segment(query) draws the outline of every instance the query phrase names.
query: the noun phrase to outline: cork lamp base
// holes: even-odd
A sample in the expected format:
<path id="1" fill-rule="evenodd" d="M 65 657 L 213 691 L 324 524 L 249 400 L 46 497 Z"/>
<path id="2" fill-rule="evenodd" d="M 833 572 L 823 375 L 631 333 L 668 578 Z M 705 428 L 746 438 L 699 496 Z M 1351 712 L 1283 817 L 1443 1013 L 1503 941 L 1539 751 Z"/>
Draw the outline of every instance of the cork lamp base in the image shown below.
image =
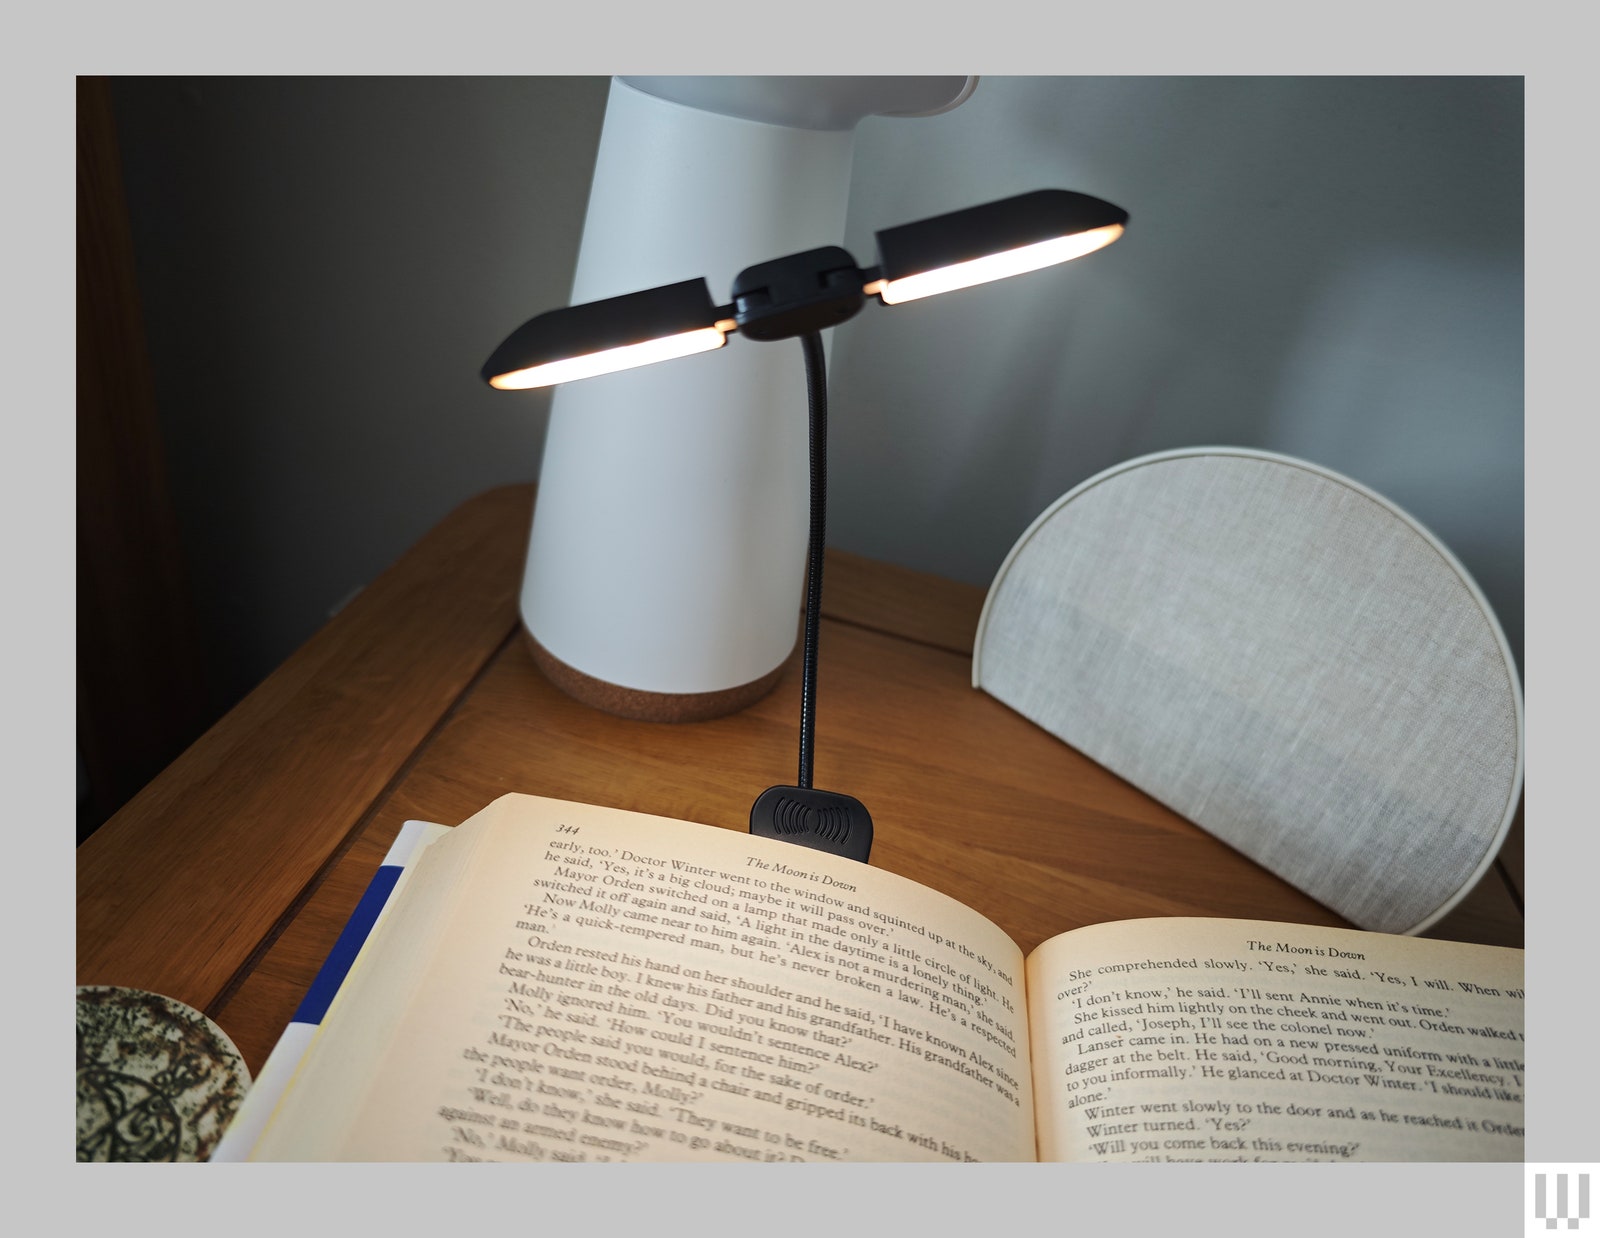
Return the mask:
<path id="1" fill-rule="evenodd" d="M 769 694 L 780 680 L 792 657 L 765 675 L 753 681 L 720 690 L 696 693 L 664 693 L 628 688 L 593 677 L 565 663 L 542 646 L 524 626 L 520 632 L 538 668 L 559 690 L 581 703 L 619 717 L 649 722 L 684 723 L 705 721 L 738 712 Z"/>

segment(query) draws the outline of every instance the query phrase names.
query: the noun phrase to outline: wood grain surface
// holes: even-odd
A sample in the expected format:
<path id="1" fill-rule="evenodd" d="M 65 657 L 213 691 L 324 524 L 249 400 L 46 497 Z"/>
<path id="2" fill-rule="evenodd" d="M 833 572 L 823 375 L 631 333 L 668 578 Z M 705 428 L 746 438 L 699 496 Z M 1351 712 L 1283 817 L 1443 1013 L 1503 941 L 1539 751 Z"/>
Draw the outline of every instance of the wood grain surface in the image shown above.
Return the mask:
<path id="1" fill-rule="evenodd" d="M 207 1011 L 284 917 L 312 890 L 321 868 L 353 840 L 364 818 L 512 631 L 531 501 L 530 487 L 495 490 L 473 500 L 439 525 L 90 837 L 77 852 L 77 967 L 79 984 L 111 984 L 148 989 Z"/>
<path id="2" fill-rule="evenodd" d="M 602 804 L 743 831 L 761 790 L 796 779 L 800 682 L 792 667 L 773 693 L 739 714 L 686 725 L 631 721 L 601 713 L 564 696 L 535 667 L 514 615 L 531 493 L 524 487 L 491 492 L 458 510 L 375 585 L 100 833 L 116 827 L 90 856 L 80 851 L 79 982 L 131 984 L 176 996 L 212 1015 L 258 1070 L 405 819 L 458 823 L 502 793 L 514 791 Z M 970 685 L 970 643 L 984 591 L 830 552 L 818 682 L 815 783 L 862 799 L 875 819 L 872 863 L 944 891 L 988 916 L 1028 951 L 1048 936 L 1087 923 L 1142 916 L 1222 915 L 1342 925 L 1341 919 Z M 1497 870 L 1433 935 L 1521 945 L 1521 914 Z"/>

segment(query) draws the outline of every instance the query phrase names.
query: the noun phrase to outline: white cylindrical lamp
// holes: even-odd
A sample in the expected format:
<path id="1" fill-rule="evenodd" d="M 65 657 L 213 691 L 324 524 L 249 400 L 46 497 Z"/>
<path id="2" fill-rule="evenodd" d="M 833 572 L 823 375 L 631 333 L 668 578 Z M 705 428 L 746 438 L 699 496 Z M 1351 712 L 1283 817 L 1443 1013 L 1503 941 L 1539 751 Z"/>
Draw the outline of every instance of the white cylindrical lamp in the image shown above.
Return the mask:
<path id="1" fill-rule="evenodd" d="M 558 387 L 553 395 L 521 596 L 521 616 L 536 662 L 562 691 L 608 712 L 659 721 L 697 721 L 741 709 L 773 688 L 795 649 L 804 584 L 808 513 L 806 400 L 800 351 L 734 338 L 717 351 Z M 740 269 L 778 255 L 839 243 L 844 231 L 855 125 L 866 115 L 927 115 L 954 107 L 970 94 L 974 78 L 614 78 L 607 106 L 571 297 L 576 305 L 703 276 L 716 296 L 724 296 Z"/>

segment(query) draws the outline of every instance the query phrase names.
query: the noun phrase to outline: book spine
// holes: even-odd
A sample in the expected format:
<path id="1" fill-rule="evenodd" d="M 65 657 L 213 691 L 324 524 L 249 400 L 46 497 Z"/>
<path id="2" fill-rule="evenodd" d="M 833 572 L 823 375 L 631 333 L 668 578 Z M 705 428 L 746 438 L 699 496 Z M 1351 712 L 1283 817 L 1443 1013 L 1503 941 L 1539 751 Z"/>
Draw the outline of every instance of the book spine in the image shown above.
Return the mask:
<path id="1" fill-rule="evenodd" d="M 210 1157 L 210 1162 L 235 1162 L 247 1160 L 268 1119 L 287 1086 L 337 992 L 387 904 L 407 864 L 427 834 L 440 828 L 419 820 L 404 823 L 302 1001 L 274 1047 L 229 1126 Z"/>

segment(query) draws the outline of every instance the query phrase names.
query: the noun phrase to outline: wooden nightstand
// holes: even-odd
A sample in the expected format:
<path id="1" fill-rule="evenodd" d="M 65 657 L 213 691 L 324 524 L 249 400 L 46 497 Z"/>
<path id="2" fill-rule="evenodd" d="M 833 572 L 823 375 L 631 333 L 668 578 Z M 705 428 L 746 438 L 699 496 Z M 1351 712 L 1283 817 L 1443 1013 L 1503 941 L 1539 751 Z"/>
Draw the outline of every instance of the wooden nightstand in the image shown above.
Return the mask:
<path id="1" fill-rule="evenodd" d="M 752 801 L 766 786 L 793 781 L 798 737 L 799 666 L 792 666 L 773 693 L 739 714 L 693 725 L 632 722 L 601 713 L 560 694 L 535 668 L 516 615 L 533 489 L 518 485 L 481 494 L 452 513 L 78 849 L 78 983 L 139 987 L 179 999 L 213 1017 L 258 1072 L 404 820 L 457 823 L 508 790 L 576 800 L 745 830 Z M 1091 922 L 1148 916 L 1214 915 L 1342 925 L 1335 915 L 970 686 L 970 651 L 984 590 L 838 553 L 829 553 L 818 690 L 816 785 L 861 798 L 876 823 L 872 863 L 943 891 L 989 916 L 1027 952 L 1047 936 Z M 1430 936 L 1522 946 L 1524 920 L 1506 870 L 1520 871 L 1520 829 L 1505 861 Z"/>

